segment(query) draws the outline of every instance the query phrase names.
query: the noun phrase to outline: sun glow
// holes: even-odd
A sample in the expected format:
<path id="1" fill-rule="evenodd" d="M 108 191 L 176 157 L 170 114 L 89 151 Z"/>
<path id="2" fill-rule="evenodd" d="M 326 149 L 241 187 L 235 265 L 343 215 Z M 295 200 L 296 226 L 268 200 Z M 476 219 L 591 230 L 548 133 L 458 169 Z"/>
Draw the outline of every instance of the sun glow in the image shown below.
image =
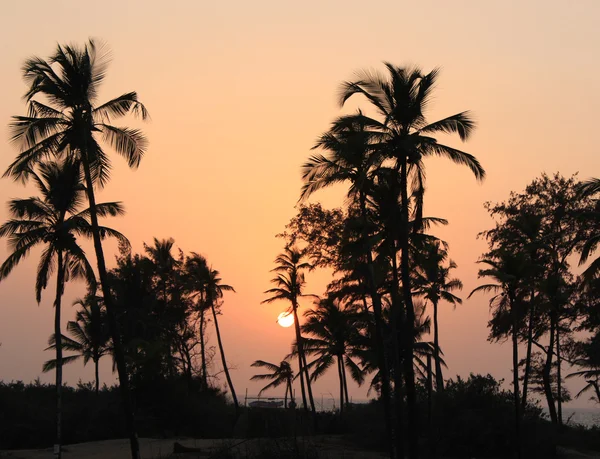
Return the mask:
<path id="1" fill-rule="evenodd" d="M 294 318 L 292 313 L 288 312 L 283 312 L 278 316 L 277 320 L 278 324 L 283 327 L 289 327 L 294 324 Z"/>

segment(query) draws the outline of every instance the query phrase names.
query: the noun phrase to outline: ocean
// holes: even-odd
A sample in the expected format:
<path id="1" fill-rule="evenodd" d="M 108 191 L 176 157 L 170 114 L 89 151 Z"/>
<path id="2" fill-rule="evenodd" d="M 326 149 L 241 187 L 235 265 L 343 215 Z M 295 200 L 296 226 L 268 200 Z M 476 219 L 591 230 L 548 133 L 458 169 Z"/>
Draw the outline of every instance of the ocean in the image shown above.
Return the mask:
<path id="1" fill-rule="evenodd" d="M 593 427 L 595 426 L 600 427 L 600 408 L 563 408 L 563 422 L 568 425 L 578 424 L 587 427 Z"/>
<path id="2" fill-rule="evenodd" d="M 581 425 L 589 428 L 595 426 L 600 427 L 600 408 L 573 408 L 563 407 L 563 423 L 570 425 Z M 339 407 L 339 399 L 334 398 L 331 393 L 315 397 L 315 404 L 317 411 L 336 411 Z M 368 403 L 369 399 L 350 399 L 353 404 L 359 404 Z M 266 397 L 261 397 L 260 400 L 282 400 L 284 399 L 276 397 L 272 398 Z M 543 413 L 549 418 L 546 408 Z M 256 400 L 258 397 L 252 397 L 251 400 Z M 297 397 L 296 401 L 298 404 L 299 400 Z"/>

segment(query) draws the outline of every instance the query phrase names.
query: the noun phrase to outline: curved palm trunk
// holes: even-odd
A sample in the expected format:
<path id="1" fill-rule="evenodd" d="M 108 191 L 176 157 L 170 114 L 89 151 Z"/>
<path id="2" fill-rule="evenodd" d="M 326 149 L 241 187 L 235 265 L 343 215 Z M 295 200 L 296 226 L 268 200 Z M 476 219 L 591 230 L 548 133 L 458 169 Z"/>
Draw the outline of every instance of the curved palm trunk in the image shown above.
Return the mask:
<path id="1" fill-rule="evenodd" d="M 408 419 L 408 451 L 410 459 L 417 459 L 419 455 L 418 446 L 419 435 L 418 428 L 418 414 L 416 404 L 416 393 L 413 360 L 413 355 L 415 317 L 412 296 L 409 261 L 408 207 L 407 184 L 407 158 L 402 158 L 400 171 L 401 199 L 401 235 L 400 239 L 401 259 L 401 268 L 402 290 L 406 309 L 404 341 L 405 358 L 403 362 L 404 366 Z"/>
<path id="2" fill-rule="evenodd" d="M 343 356 L 342 355 L 341 369 L 343 378 L 344 388 L 344 393 L 347 406 L 350 402 L 348 392 L 347 380 L 346 373 L 346 368 L 344 364 Z"/>
<path id="3" fill-rule="evenodd" d="M 340 415 L 342 415 L 344 411 L 344 384 L 342 371 L 342 367 L 343 363 L 340 356 L 338 354 L 337 358 L 338 374 L 340 386 Z"/>
<path id="4" fill-rule="evenodd" d="M 239 406 L 236 394 L 230 375 L 229 370 L 227 366 L 225 355 L 220 333 L 216 311 L 212 302 L 211 304 L 211 308 L 213 316 L 217 337 L 222 363 L 226 378 L 228 384 L 231 392 L 235 408 L 236 418 L 239 416 Z"/>
<path id="5" fill-rule="evenodd" d="M 437 300 L 433 301 L 432 300 L 434 312 L 434 355 L 436 378 L 436 390 L 439 394 L 443 391 L 444 387 L 440 355 L 439 338 L 438 315 L 438 301 Z"/>
<path id="6" fill-rule="evenodd" d="M 558 426 L 562 427 L 563 423 L 562 410 L 562 395 L 561 372 L 561 365 L 560 342 L 560 321 L 558 321 L 556 329 L 556 347 L 557 369 L 557 414 Z"/>
<path id="7" fill-rule="evenodd" d="M 297 313 L 297 307 L 296 303 L 293 303 L 294 324 L 298 354 L 299 372 L 301 387 L 301 392 L 304 410 L 308 412 L 308 407 L 306 395 L 305 382 L 305 378 L 308 379 L 308 375 L 304 372 L 304 368 L 305 362 L 301 334 L 299 325 L 299 321 Z"/>
<path id="8" fill-rule="evenodd" d="M 313 396 L 312 391 L 312 383 L 310 380 L 310 375 L 308 371 L 308 363 L 306 358 L 306 354 L 303 349 L 303 366 L 306 372 L 307 393 L 311 410 L 313 414 L 313 419 L 315 423 L 315 429 L 316 427 L 316 410 Z"/>
<path id="9" fill-rule="evenodd" d="M 534 291 L 531 291 L 530 304 L 528 322 L 527 343 L 526 358 L 523 384 L 521 406 L 522 404 L 522 410 L 524 413 L 527 403 L 528 382 L 531 370 L 531 361 L 533 338 L 533 326 L 535 310 L 534 301 Z"/>
<path id="10" fill-rule="evenodd" d="M 370 247 L 366 247 L 365 251 L 367 258 L 367 287 L 372 301 L 375 323 L 375 345 L 377 358 L 377 362 L 381 377 L 381 395 L 383 400 L 385 424 L 390 444 L 389 454 L 391 459 L 396 457 L 391 404 L 390 376 L 386 352 L 385 343 L 381 299 L 377 291 L 377 286 L 375 280 L 374 267 L 374 263 Z M 367 224 L 366 199 L 365 194 L 361 191 L 360 198 L 361 216 L 363 220 L 363 238 L 366 244 L 369 238 Z M 401 436 L 400 431 L 395 434 Z"/>
<path id="11" fill-rule="evenodd" d="M 557 426 L 558 422 L 558 418 L 551 385 L 551 372 L 555 334 L 556 322 L 556 315 L 553 311 L 551 314 L 549 343 L 548 346 L 546 360 L 542 373 L 543 386 L 548 406 L 548 409 L 552 423 Z"/>
<path id="12" fill-rule="evenodd" d="M 205 340 L 204 335 L 205 323 L 205 319 L 204 315 L 205 311 L 202 309 L 200 313 L 201 314 L 200 319 L 200 336 L 201 358 L 201 382 L 203 389 L 207 389 L 208 386 L 207 373 L 206 357 L 205 350 Z"/>
<path id="13" fill-rule="evenodd" d="M 512 340 L 513 350 L 512 354 L 513 360 L 513 395 L 515 410 L 515 450 L 517 459 L 521 459 L 520 420 L 520 401 L 519 392 L 518 343 L 518 322 L 515 302 L 514 295 L 511 295 L 510 301 L 512 321 Z"/>
<path id="14" fill-rule="evenodd" d="M 140 459 L 139 443 L 135 426 L 135 422 L 124 352 L 118 327 L 115 307 L 109 286 L 108 277 L 99 229 L 93 185 L 89 164 L 86 160 L 83 165 L 89 204 L 90 216 L 93 235 L 94 248 L 96 253 L 98 269 L 109 326 L 110 331 L 113 342 L 113 349 L 118 373 L 121 396 L 126 419 L 126 424 L 130 442 L 130 448 L 132 459 Z M 87 154 L 85 148 L 82 153 Z"/>
<path id="15" fill-rule="evenodd" d="M 94 360 L 95 368 L 95 392 L 97 396 L 99 392 L 99 358 L 95 358 Z"/>
<path id="16" fill-rule="evenodd" d="M 54 328 L 56 351 L 56 376 L 55 380 L 56 388 L 56 439 L 54 447 L 54 458 L 59 459 L 63 456 L 61 454 L 62 444 L 62 364 L 63 366 L 62 349 L 61 318 L 61 301 L 64 290 L 64 273 L 65 269 L 63 261 L 63 254 L 60 249 L 57 254 L 58 262 L 57 283 L 55 305 L 55 319 Z"/>

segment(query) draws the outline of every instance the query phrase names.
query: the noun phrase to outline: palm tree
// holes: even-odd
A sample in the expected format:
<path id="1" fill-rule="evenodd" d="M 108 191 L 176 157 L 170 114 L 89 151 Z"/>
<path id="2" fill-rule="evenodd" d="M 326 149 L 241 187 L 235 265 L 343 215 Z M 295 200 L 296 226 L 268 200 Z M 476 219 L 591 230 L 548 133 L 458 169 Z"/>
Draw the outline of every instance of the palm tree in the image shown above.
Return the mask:
<path id="1" fill-rule="evenodd" d="M 295 406 L 293 395 L 292 382 L 294 378 L 294 373 L 290 363 L 286 360 L 281 361 L 279 365 L 278 365 L 261 360 L 257 360 L 250 365 L 253 367 L 261 367 L 271 371 L 271 373 L 265 374 L 259 374 L 252 376 L 251 380 L 270 380 L 271 382 L 261 389 L 259 393 L 259 397 L 266 390 L 278 387 L 285 384 L 284 407 L 287 408 L 288 393 L 291 401 Z"/>
<path id="2" fill-rule="evenodd" d="M 73 278 L 84 278 L 95 289 L 95 276 L 83 250 L 77 242 L 76 236 L 91 237 L 92 229 L 88 219 L 90 210 L 79 211 L 85 190 L 80 181 L 80 167 L 77 163 L 67 160 L 61 163 L 50 162 L 39 165 L 39 174 L 29 169 L 28 175 L 35 183 L 42 197 L 31 197 L 27 199 L 14 199 L 9 202 L 10 219 L 0 227 L 0 237 L 9 237 L 9 246 L 12 252 L 0 267 L 0 280 L 6 278 L 12 271 L 30 252 L 35 246 L 45 246 L 38 266 L 35 290 L 37 303 L 41 302 L 41 291 L 46 288 L 49 280 L 55 270 L 57 274 L 54 332 L 56 338 L 57 442 L 56 455 L 60 457 L 62 414 L 62 402 L 61 395 L 62 381 L 61 302 L 66 282 Z M 102 216 L 123 214 L 123 210 L 119 203 L 106 203 L 97 205 L 98 214 Z M 110 228 L 99 227 L 101 238 L 110 235 L 126 241 L 124 236 Z"/>
<path id="3" fill-rule="evenodd" d="M 198 324 L 200 342 L 201 356 L 201 382 L 204 389 L 208 388 L 208 381 L 205 342 L 205 334 L 206 322 L 205 313 L 210 307 L 206 300 L 206 280 L 209 275 L 209 268 L 206 260 L 202 255 L 192 252 L 186 259 L 185 263 L 186 279 L 186 286 L 191 297 L 196 300 L 195 309 L 199 317 L 199 326 Z"/>
<path id="4" fill-rule="evenodd" d="M 581 251 L 581 255 L 579 264 L 581 265 L 587 262 L 589 256 L 593 253 L 600 242 L 600 232 L 596 231 L 585 243 Z M 582 183 L 579 187 L 579 195 L 582 197 L 592 197 L 600 193 L 600 179 L 594 178 Z M 586 285 L 600 270 L 600 257 L 597 257 L 583 273 L 583 278 Z M 600 200 L 595 199 L 596 209 L 591 215 L 586 215 L 586 217 L 592 219 L 597 222 L 600 220 Z"/>
<path id="5" fill-rule="evenodd" d="M 304 409 L 308 412 L 308 406 L 306 396 L 307 391 L 313 416 L 316 416 L 316 411 L 312 394 L 310 379 L 306 369 L 307 365 L 297 311 L 298 307 L 298 299 L 302 297 L 315 297 L 315 295 L 303 294 L 303 288 L 305 284 L 305 279 L 303 271 L 311 269 L 311 264 L 303 260 L 303 252 L 295 247 L 290 247 L 286 246 L 283 253 L 279 254 L 275 260 L 276 266 L 273 270 L 277 275 L 271 282 L 277 286 L 264 292 L 264 293 L 273 295 L 262 301 L 261 304 L 270 303 L 279 300 L 285 300 L 291 303 L 291 311 L 294 316 L 294 323 L 298 353 L 299 374 L 301 385 L 302 396 Z"/>
<path id="6" fill-rule="evenodd" d="M 340 386 L 340 412 L 343 413 L 344 407 L 349 401 L 346 374 L 346 368 L 350 371 L 351 377 L 360 385 L 364 380 L 364 374 L 361 368 L 352 360 L 354 336 L 358 333 L 357 329 L 359 317 L 355 308 L 351 306 L 342 308 L 339 302 L 332 297 L 328 297 L 319 301 L 314 309 L 307 310 L 304 314 L 306 320 L 301 328 L 302 332 L 307 333 L 311 337 L 303 338 L 305 354 L 317 356 L 315 360 L 308 365 L 314 368 L 310 379 L 314 381 L 324 374 L 335 362 L 337 366 Z"/>
<path id="7" fill-rule="evenodd" d="M 369 218 L 368 201 L 373 186 L 372 182 L 374 170 L 379 166 L 381 159 L 377 152 L 378 132 L 371 129 L 369 125 L 364 122 L 359 111 L 356 122 L 348 122 L 348 117 L 340 117 L 332 125 L 331 129 L 320 137 L 313 149 L 321 148 L 327 155 L 314 155 L 303 166 L 303 176 L 304 184 L 301 195 L 301 200 L 306 199 L 316 191 L 339 183 L 350 182 L 348 197 L 358 202 L 361 236 L 360 256 L 366 260 L 366 277 L 365 282 L 374 310 L 377 365 L 379 369 L 381 392 L 383 400 L 386 428 L 389 437 L 393 438 L 392 424 L 390 383 L 385 341 L 382 305 L 376 278 L 372 237 L 373 225 Z M 394 444 L 390 443 L 390 456 L 395 457 Z"/>
<path id="8" fill-rule="evenodd" d="M 175 242 L 173 238 L 159 240 L 155 236 L 152 246 L 144 244 L 144 249 L 151 263 L 158 280 L 157 290 L 160 294 L 159 298 L 162 297 L 162 301 L 159 315 L 164 318 L 171 313 L 170 306 L 169 288 L 172 284 L 174 273 L 179 264 L 171 252 Z M 175 371 L 175 367 L 171 346 L 174 341 L 167 336 L 165 342 L 168 343 L 168 352 L 166 352 L 167 366 L 168 375 L 173 377 Z M 165 331 L 168 336 L 172 334 L 173 330 L 169 328 Z"/>
<path id="9" fill-rule="evenodd" d="M 409 457 L 418 458 L 418 444 L 416 400 L 412 362 L 414 328 L 414 310 L 411 295 L 411 267 L 409 261 L 409 196 L 408 191 L 409 177 L 411 173 L 422 181 L 424 174 L 423 158 L 429 156 L 442 156 L 470 168 L 478 179 L 484 179 L 485 172 L 475 157 L 457 149 L 438 143 L 432 135 L 443 133 L 457 133 L 461 140 L 467 140 L 476 125 L 469 112 L 462 112 L 432 123 L 427 122 L 424 114 L 432 93 L 439 71 L 436 69 L 425 75 L 419 69 L 398 67 L 385 62 L 388 73 L 387 78 L 375 72 L 364 71 L 359 74 L 357 80 L 343 83 L 340 93 L 340 105 L 344 105 L 348 99 L 357 94 L 364 96 L 377 112 L 380 119 L 372 118 L 359 114 L 365 124 L 380 132 L 383 136 L 384 155 L 395 162 L 395 170 L 399 173 L 401 220 L 401 233 L 399 239 L 401 255 L 401 263 L 400 267 L 406 316 L 407 329 L 404 337 L 406 390 L 409 414 Z"/>
<path id="10" fill-rule="evenodd" d="M 225 373 L 226 379 L 231 392 L 236 412 L 236 416 L 239 415 L 239 405 L 234 387 L 232 382 L 227 364 L 219 327 L 217 316 L 217 311 L 219 311 L 222 303 L 223 292 L 228 291 L 235 292 L 234 287 L 221 283 L 220 272 L 209 267 L 207 272 L 206 283 L 206 299 L 207 303 L 210 307 L 212 312 L 223 369 Z"/>
<path id="11" fill-rule="evenodd" d="M 448 258 L 447 251 L 442 247 L 440 242 L 434 242 L 424 247 L 423 252 L 419 254 L 418 267 L 418 273 L 415 282 L 416 286 L 415 293 L 430 301 L 433 306 L 434 344 L 434 357 L 436 380 L 436 390 L 440 393 L 443 389 L 443 380 L 439 347 L 438 304 L 440 300 L 445 300 L 455 306 L 462 303 L 461 299 L 452 293 L 453 290 L 461 290 L 463 286 L 462 282 L 458 279 L 450 278 L 450 271 L 457 267 L 456 263 L 449 259 L 447 266 L 444 266 Z"/>
<path id="12" fill-rule="evenodd" d="M 99 215 L 94 192 L 94 184 L 103 187 L 109 179 L 110 161 L 99 140 L 108 144 L 127 160 L 129 167 L 136 168 L 144 155 L 147 142 L 140 130 L 114 126 L 112 121 L 129 113 L 147 118 L 148 113 L 135 92 L 129 92 L 102 104 L 97 103 L 99 87 L 106 75 L 108 53 L 105 47 L 99 47 L 91 40 L 82 47 L 58 45 L 53 55 L 47 60 L 36 57 L 27 60 L 23 68 L 23 75 L 29 87 L 25 97 L 28 103 L 28 116 L 15 116 L 11 125 L 13 133 L 12 139 L 22 145 L 23 149 L 3 175 L 26 181 L 31 169 L 49 156 L 71 157 L 77 159 L 83 170 L 89 204 L 89 211 L 100 280 L 112 338 L 130 441 L 132 459 L 139 459 L 139 449 L 130 397 L 127 371 L 112 298 L 109 285 L 98 220 Z"/>
<path id="13" fill-rule="evenodd" d="M 63 357 L 62 365 L 77 361 L 82 358 L 84 366 L 91 360 L 94 364 L 95 374 L 95 393 L 99 393 L 99 361 L 102 357 L 111 353 L 112 349 L 110 343 L 105 314 L 100 305 L 101 298 L 90 292 L 84 299 L 79 298 L 72 305 L 81 307 L 76 314 L 76 320 L 68 322 L 67 327 L 70 337 L 62 335 L 62 348 L 69 351 L 76 352 L 76 354 Z M 43 373 L 56 368 L 57 360 L 53 359 L 43 363 Z M 50 345 L 46 350 L 56 349 L 56 341 L 54 333 L 49 340 Z"/>
<path id="14" fill-rule="evenodd" d="M 520 417 L 519 382 L 518 334 L 521 311 L 519 311 L 522 300 L 522 295 L 520 283 L 523 278 L 523 273 L 528 268 L 522 253 L 511 253 L 501 252 L 488 258 L 484 258 L 479 261 L 489 267 L 479 271 L 478 277 L 487 277 L 494 279 L 496 283 L 482 285 L 476 288 L 469 294 L 468 299 L 476 292 L 492 292 L 497 294 L 490 299 L 490 306 L 495 308 L 497 312 L 508 312 L 511 319 L 511 324 L 513 368 L 513 395 L 515 410 L 516 453 L 518 458 L 521 458 L 520 441 Z"/>

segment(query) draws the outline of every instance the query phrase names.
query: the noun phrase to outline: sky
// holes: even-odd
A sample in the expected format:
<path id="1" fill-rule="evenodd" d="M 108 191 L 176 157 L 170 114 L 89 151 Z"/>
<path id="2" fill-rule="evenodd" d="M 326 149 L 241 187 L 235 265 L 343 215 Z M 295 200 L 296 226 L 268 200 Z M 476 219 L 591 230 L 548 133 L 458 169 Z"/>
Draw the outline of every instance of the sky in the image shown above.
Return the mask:
<path id="1" fill-rule="evenodd" d="M 20 69 L 26 57 L 48 57 L 58 43 L 82 44 L 89 36 L 105 41 L 112 49 L 112 63 L 99 97 L 103 101 L 134 89 L 151 113 L 150 123 L 126 119 L 122 124 L 144 128 L 150 145 L 139 169 L 132 172 L 122 159 L 113 154 L 112 179 L 97 199 L 123 201 L 128 214 L 109 223 L 129 238 L 136 252 L 154 237 L 173 237 L 181 250 L 203 253 L 237 293 L 226 293 L 220 326 L 238 397 L 256 394 L 261 386 L 249 381 L 255 370 L 249 366 L 256 359 L 278 362 L 289 352 L 293 332 L 274 323 L 285 304 L 260 305 L 272 275 L 273 261 L 284 243 L 275 236 L 294 215 L 301 185 L 300 169 L 316 139 L 335 117 L 366 103 L 352 103 L 342 110 L 335 99 L 340 83 L 361 69 L 381 69 L 383 60 L 398 65 L 417 65 L 426 71 L 441 66 L 441 74 L 428 115 L 430 121 L 465 110 L 473 110 L 479 127 L 465 146 L 455 139 L 448 142 L 477 156 L 488 173 L 484 184 L 477 183 L 469 171 L 436 157 L 427 161 L 426 215 L 448 218 L 450 225 L 435 232 L 450 244 L 450 254 L 459 266 L 455 274 L 464 282 L 463 298 L 478 284 L 476 260 L 487 248 L 475 235 L 493 225 L 482 203 L 502 200 L 544 172 L 579 173 L 582 178 L 600 175 L 599 150 L 595 141 L 600 93 L 599 29 L 600 3 L 596 1 L 435 1 L 415 2 L 383 1 L 370 5 L 355 1 L 126 1 L 81 2 L 59 0 L 51 2 L 3 2 L 0 24 L 0 169 L 5 170 L 19 150 L 8 141 L 10 116 L 25 114 L 24 87 Z M 41 364 L 52 355 L 43 351 L 53 327 L 52 289 L 44 293 L 41 305 L 36 305 L 33 287 L 38 255 L 36 251 L 0 285 L 0 380 L 53 380 L 53 374 L 41 375 Z M 454 309 L 442 304 L 440 312 L 440 341 L 448 365 L 447 376 L 487 373 L 510 380 L 510 345 L 487 343 L 488 299 L 480 294 Z M 34 191 L 5 179 L 0 180 L 0 200 L 30 196 Z M 69 284 L 65 294 L 63 324 L 74 317 L 73 299 L 84 294 L 83 284 Z M 65 367 L 65 379 L 69 383 L 93 380 L 93 370 L 78 363 Z M 345 188 L 339 187 L 316 194 L 314 200 L 330 208 L 342 204 Z M 315 398 L 339 393 L 335 371 L 315 384 Z M 308 276 L 308 292 L 322 294 L 330 273 L 316 272 Z M 101 380 L 113 381 L 108 360 L 101 362 Z M 353 399 L 366 399 L 366 388 L 350 387 Z M 105 245 L 110 267 L 114 265 L 115 243 Z M 0 240 L 0 260 L 6 257 L 6 243 Z M 571 380 L 567 386 L 576 392 L 583 384 Z M 6 206 L 0 206 L 0 221 L 7 219 Z M 573 402 L 571 406 L 586 406 L 585 398 Z"/>

